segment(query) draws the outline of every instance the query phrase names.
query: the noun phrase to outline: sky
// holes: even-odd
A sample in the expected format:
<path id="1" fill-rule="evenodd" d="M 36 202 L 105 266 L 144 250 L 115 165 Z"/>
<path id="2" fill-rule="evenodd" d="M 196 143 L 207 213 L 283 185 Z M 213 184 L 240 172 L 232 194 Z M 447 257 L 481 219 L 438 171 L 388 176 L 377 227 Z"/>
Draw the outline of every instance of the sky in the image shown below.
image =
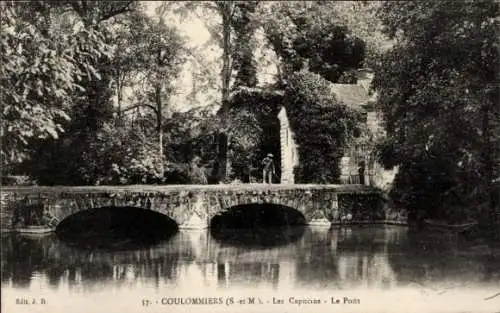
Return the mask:
<path id="1" fill-rule="evenodd" d="M 195 18 L 191 18 L 182 20 L 182 21 L 178 19 L 172 22 L 176 24 L 183 33 L 190 38 L 190 42 L 194 45 L 201 45 L 211 38 L 209 33 L 205 27 L 203 21 L 199 19 Z M 151 16 L 155 16 L 155 9 L 161 5 L 163 1 L 142 1 L 146 10 L 146 13 Z"/>

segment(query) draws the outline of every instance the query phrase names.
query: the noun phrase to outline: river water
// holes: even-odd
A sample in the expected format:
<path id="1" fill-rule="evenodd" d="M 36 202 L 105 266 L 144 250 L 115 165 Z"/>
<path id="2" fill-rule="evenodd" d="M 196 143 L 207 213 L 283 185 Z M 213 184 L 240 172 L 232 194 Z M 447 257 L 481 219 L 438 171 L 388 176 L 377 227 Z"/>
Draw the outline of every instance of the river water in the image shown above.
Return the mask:
<path id="1" fill-rule="evenodd" d="M 379 226 L 322 227 L 291 227 L 262 230 L 258 232 L 226 230 L 215 233 L 208 231 L 181 231 L 162 241 L 141 247 L 127 247 L 126 243 L 96 248 L 65 241 L 54 234 L 39 236 L 4 234 L 2 238 L 1 274 L 2 292 L 2 313 L 33 312 L 86 312 L 330 312 L 500 312 L 500 281 L 500 255 L 496 255 L 483 246 L 470 246 L 461 237 L 443 232 L 429 233 L 418 233 L 401 226 Z"/>

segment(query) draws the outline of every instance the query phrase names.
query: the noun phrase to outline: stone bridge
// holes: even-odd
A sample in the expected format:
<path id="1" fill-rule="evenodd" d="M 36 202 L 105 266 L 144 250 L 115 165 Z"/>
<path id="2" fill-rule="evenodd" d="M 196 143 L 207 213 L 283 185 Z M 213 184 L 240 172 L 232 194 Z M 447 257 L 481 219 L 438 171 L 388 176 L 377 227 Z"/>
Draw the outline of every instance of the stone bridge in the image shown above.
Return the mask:
<path id="1" fill-rule="evenodd" d="M 319 224 L 328 226 L 332 223 L 340 223 L 351 220 L 362 220 L 366 221 L 387 220 L 388 216 L 379 191 L 371 187 L 359 185 L 280 185 L 246 184 L 244 185 L 185 185 L 153 186 L 149 185 L 117 186 L 51 187 L 3 187 L 1 193 L 1 209 L 0 224 L 2 230 L 13 230 L 17 227 L 23 227 L 19 222 L 19 215 L 29 213 L 38 214 L 44 218 L 45 222 L 40 224 L 55 228 L 62 221 L 72 215 L 86 210 L 108 207 L 135 207 L 162 213 L 176 222 L 180 228 L 206 228 L 212 218 L 229 210 L 234 207 L 249 204 L 273 204 L 289 207 L 301 212 L 308 224 Z"/>

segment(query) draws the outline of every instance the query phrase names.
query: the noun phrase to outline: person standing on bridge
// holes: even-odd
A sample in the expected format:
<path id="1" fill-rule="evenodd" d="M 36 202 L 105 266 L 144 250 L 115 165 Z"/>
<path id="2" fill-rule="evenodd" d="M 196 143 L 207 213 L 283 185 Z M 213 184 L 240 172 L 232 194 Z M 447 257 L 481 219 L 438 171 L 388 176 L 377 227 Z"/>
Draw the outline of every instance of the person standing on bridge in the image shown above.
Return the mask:
<path id="1" fill-rule="evenodd" d="M 275 174 L 275 169 L 274 165 L 273 156 L 270 152 L 262 161 L 263 169 L 263 183 L 266 183 L 266 179 L 269 184 L 272 184 L 273 175 Z"/>

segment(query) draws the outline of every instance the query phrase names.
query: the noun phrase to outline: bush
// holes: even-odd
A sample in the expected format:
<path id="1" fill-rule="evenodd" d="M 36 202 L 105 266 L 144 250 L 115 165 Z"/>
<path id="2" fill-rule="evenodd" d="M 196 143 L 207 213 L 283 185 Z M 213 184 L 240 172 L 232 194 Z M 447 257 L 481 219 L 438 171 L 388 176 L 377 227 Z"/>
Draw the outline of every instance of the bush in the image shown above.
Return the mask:
<path id="1" fill-rule="evenodd" d="M 32 179 L 28 176 L 22 175 L 11 175 L 7 176 L 2 176 L 1 180 L 1 184 L 3 185 L 12 186 L 19 186 L 36 185 L 36 181 Z"/>
<path id="2" fill-rule="evenodd" d="M 165 183 L 168 184 L 187 184 L 191 183 L 190 173 L 188 164 L 169 164 L 165 170 Z"/>

